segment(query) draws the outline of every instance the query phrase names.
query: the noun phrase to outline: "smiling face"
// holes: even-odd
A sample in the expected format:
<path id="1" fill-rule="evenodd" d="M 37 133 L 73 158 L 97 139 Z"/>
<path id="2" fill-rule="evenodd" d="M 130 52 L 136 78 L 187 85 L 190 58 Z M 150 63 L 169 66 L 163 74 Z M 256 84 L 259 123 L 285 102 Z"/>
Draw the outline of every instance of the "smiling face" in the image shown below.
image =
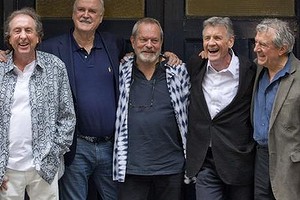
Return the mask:
<path id="1" fill-rule="evenodd" d="M 104 8 L 100 1 L 101 0 L 77 0 L 74 4 L 73 13 L 72 17 L 76 31 L 80 32 L 93 33 L 98 27 L 102 21 L 104 12 Z"/>
<path id="2" fill-rule="evenodd" d="M 35 21 L 30 16 L 22 14 L 18 14 L 20 15 L 17 15 L 10 21 L 9 26 L 9 43 L 12 47 L 14 51 L 14 57 L 17 58 L 20 56 L 24 56 L 25 55 L 28 59 L 29 60 L 34 60 L 35 56 L 35 51 L 36 47 L 39 42 L 40 39 L 37 33 Z"/>
<path id="3" fill-rule="evenodd" d="M 278 63 L 279 56 L 280 57 L 286 51 L 283 51 L 279 48 L 275 47 L 273 40 L 275 36 L 275 30 L 269 27 L 268 31 L 261 32 L 257 32 L 256 36 L 255 37 L 255 45 L 254 52 L 255 52 L 257 56 L 257 60 L 258 64 L 269 68 L 275 68 Z"/>
<path id="4" fill-rule="evenodd" d="M 213 66 L 225 65 L 229 54 L 229 49 L 233 47 L 234 41 L 234 37 L 229 35 L 225 26 L 221 25 L 219 25 L 213 26 L 209 25 L 204 28 L 203 33 L 203 47 L 209 59 Z"/>
<path id="5" fill-rule="evenodd" d="M 162 38 L 160 29 L 157 24 L 151 23 L 141 23 L 138 28 L 137 33 L 135 36 L 131 36 L 131 43 L 137 58 L 137 63 L 141 62 L 144 63 L 150 63 L 154 64 L 159 60 L 159 56 L 161 51 L 162 43 Z"/>

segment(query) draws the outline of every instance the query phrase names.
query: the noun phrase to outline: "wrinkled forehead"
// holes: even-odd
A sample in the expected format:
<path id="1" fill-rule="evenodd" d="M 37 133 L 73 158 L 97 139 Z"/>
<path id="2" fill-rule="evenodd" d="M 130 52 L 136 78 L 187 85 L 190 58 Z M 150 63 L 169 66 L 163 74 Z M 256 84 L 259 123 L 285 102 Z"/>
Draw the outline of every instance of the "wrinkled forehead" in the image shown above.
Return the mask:
<path id="1" fill-rule="evenodd" d="M 99 10 L 102 14 L 104 11 L 104 4 L 103 0 L 76 0 L 74 3 L 73 7 L 73 11 L 74 11 L 78 8 L 93 9 Z"/>

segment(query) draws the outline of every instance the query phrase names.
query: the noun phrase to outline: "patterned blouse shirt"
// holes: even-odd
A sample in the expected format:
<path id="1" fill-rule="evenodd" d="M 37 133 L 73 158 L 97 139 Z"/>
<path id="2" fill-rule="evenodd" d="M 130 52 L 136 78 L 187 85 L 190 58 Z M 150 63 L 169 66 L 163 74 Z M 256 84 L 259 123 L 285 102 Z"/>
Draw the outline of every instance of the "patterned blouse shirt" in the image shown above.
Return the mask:
<path id="1" fill-rule="evenodd" d="M 32 149 L 35 168 L 41 177 L 50 184 L 53 180 L 58 170 L 61 160 L 61 156 L 68 151 L 72 141 L 76 121 L 74 107 L 66 69 L 64 64 L 57 56 L 40 51 L 36 51 L 36 66 L 33 73 L 30 78 L 29 85 L 29 91 L 31 112 L 32 130 Z M 0 185 L 2 184 L 9 156 L 9 135 L 12 100 L 17 79 L 12 58 L 12 52 L 8 56 L 8 61 L 0 63 Z"/>
<path id="2" fill-rule="evenodd" d="M 135 61 L 133 56 L 125 59 L 125 62 L 120 65 L 119 72 L 119 86 L 120 94 L 116 116 L 116 122 L 115 139 L 113 160 L 113 179 L 121 182 L 125 182 L 126 167 L 127 163 L 128 143 L 128 108 L 129 96 L 133 62 Z M 172 67 L 165 63 L 166 71 L 166 75 L 167 85 L 171 99 L 171 103 L 173 107 L 178 126 L 180 132 L 183 145 L 184 155 L 186 151 L 187 118 L 188 101 L 190 85 L 190 81 L 189 76 L 184 63 L 176 67 Z"/>

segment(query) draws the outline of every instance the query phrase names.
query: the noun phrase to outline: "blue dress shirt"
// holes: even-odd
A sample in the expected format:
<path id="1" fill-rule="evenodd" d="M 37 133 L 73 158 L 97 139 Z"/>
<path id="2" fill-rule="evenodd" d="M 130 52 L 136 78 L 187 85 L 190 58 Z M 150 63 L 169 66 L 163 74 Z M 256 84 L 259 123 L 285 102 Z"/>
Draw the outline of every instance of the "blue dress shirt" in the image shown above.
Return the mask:
<path id="1" fill-rule="evenodd" d="M 272 110 L 273 106 L 281 79 L 288 75 L 291 67 L 289 59 L 284 68 L 277 73 L 271 82 L 270 81 L 267 68 L 264 68 L 261 74 L 255 94 L 254 105 L 254 138 L 257 143 L 261 145 L 267 145 L 268 143 L 269 123 Z"/>

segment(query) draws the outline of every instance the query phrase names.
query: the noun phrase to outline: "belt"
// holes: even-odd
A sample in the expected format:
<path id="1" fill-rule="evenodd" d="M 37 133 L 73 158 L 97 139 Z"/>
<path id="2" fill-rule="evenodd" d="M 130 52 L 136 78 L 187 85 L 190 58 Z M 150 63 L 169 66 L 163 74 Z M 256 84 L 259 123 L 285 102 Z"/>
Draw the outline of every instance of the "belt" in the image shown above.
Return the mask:
<path id="1" fill-rule="evenodd" d="M 92 143 L 101 143 L 105 142 L 112 141 L 113 137 L 113 136 L 96 137 L 89 136 L 79 135 L 78 135 L 77 137 Z"/>
<path id="2" fill-rule="evenodd" d="M 268 151 L 268 144 L 258 144 L 257 142 L 257 149 L 267 149 Z"/>

